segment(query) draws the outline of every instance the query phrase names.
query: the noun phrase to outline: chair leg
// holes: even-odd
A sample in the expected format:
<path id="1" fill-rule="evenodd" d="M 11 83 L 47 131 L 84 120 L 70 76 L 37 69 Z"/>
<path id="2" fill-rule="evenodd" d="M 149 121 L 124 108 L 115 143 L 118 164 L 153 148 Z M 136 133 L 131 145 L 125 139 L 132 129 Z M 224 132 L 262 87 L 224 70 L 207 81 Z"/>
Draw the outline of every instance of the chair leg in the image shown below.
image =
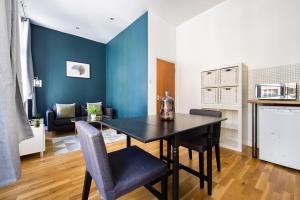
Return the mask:
<path id="1" fill-rule="evenodd" d="M 199 152 L 199 167 L 200 179 L 199 177 L 200 181 L 200 188 L 204 188 L 204 156 L 203 152 Z"/>
<path id="2" fill-rule="evenodd" d="M 90 189 L 92 178 L 89 172 L 87 171 L 86 170 L 85 175 L 84 185 L 83 187 L 82 200 L 88 200 Z"/>
<path id="3" fill-rule="evenodd" d="M 192 149 L 188 149 L 189 157 L 190 160 L 192 160 Z"/>
<path id="4" fill-rule="evenodd" d="M 127 142 L 127 147 L 130 147 L 131 145 L 131 137 L 129 136 L 127 136 L 127 140 L 126 144 Z"/>
<path id="5" fill-rule="evenodd" d="M 167 144 L 167 166 L 169 170 L 171 166 L 171 161 L 170 163 L 171 157 L 171 143 L 168 139 Z"/>
<path id="6" fill-rule="evenodd" d="M 163 160 L 163 142 L 162 138 L 159 142 L 159 156 L 160 160 Z"/>
<path id="7" fill-rule="evenodd" d="M 167 200 L 168 192 L 168 177 L 167 175 L 163 177 L 161 181 L 161 197 L 162 197 L 161 199 L 163 200 Z"/>
<path id="8" fill-rule="evenodd" d="M 215 152 L 217 165 L 217 169 L 220 173 L 221 169 L 220 154 L 220 147 L 218 143 L 216 146 L 215 144 Z"/>

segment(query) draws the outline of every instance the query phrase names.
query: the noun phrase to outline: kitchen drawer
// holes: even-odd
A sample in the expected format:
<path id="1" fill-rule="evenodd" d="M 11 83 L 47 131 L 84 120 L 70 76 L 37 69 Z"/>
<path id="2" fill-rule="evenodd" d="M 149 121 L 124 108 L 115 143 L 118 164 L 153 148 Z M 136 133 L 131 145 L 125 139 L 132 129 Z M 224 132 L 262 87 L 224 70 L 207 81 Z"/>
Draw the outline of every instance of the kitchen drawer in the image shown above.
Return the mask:
<path id="1" fill-rule="evenodd" d="M 218 89 L 216 88 L 205 88 L 207 89 L 202 89 L 202 103 L 205 104 L 217 104 L 218 102 Z"/>
<path id="2" fill-rule="evenodd" d="M 220 90 L 220 104 L 227 105 L 233 105 L 237 104 L 237 87 L 221 87 Z"/>
<path id="3" fill-rule="evenodd" d="M 236 86 L 238 82 L 238 67 L 232 67 L 228 68 L 225 68 L 220 70 L 220 85 L 223 86 Z"/>
<path id="4" fill-rule="evenodd" d="M 213 87 L 214 87 L 218 86 L 219 80 L 219 70 L 213 70 L 211 71 L 206 71 L 202 72 L 201 76 L 203 77 L 201 77 L 202 83 L 202 88 Z"/>

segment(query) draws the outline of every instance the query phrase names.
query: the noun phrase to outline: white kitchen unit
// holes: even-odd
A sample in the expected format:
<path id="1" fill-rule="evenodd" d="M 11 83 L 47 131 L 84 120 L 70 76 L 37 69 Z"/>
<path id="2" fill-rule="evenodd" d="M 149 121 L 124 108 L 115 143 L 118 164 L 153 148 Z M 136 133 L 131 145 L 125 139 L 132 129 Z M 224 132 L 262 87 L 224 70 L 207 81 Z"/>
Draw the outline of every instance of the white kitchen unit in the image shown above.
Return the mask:
<path id="1" fill-rule="evenodd" d="M 33 131 L 34 137 L 23 141 L 19 144 L 19 150 L 20 156 L 36 153 L 40 152 L 40 157 L 43 157 L 43 153 L 45 150 L 45 129 L 43 121 L 41 118 L 40 127 L 37 128 L 32 125 L 31 127 Z"/>
<path id="2" fill-rule="evenodd" d="M 248 91 L 247 85 L 248 81 L 247 76 L 247 67 L 241 63 L 236 64 L 209 68 L 201 73 L 201 103 L 203 108 L 218 110 L 222 112 L 222 117 L 227 117 L 227 121 L 222 122 L 221 127 L 220 146 L 231 149 L 237 151 L 242 151 L 242 134 L 247 131 L 247 111 L 248 107 L 247 103 Z"/>
<path id="3" fill-rule="evenodd" d="M 258 113 L 258 137 L 259 155 L 259 159 L 274 163 L 288 167 L 300 170 L 300 147 L 299 143 L 300 139 L 300 107 L 271 106 L 259 106 Z"/>

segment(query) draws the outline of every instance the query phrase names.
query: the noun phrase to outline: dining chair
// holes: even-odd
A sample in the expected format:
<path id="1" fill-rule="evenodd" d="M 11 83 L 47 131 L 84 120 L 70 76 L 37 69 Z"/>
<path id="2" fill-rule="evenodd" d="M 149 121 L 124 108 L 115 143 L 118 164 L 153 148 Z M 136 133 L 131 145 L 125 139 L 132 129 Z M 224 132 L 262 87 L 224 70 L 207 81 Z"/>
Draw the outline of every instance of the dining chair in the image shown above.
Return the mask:
<path id="1" fill-rule="evenodd" d="M 180 146 L 187 147 L 189 154 L 189 158 L 192 159 L 192 150 L 199 152 L 199 173 L 198 173 L 186 166 L 181 165 L 185 168 L 183 169 L 188 169 L 188 172 L 193 172 L 193 174 L 198 174 L 200 181 L 200 188 L 204 188 L 204 152 L 207 151 L 207 139 L 208 127 L 203 127 L 190 131 L 188 135 L 182 135 L 179 140 Z M 212 144 L 215 149 L 216 160 L 217 166 L 218 171 L 221 171 L 220 152 L 220 135 L 221 123 L 214 124 L 213 131 Z M 196 115 L 216 117 L 222 117 L 222 113 L 219 111 L 204 109 L 191 109 L 189 113 L 192 115 Z M 171 141 L 167 139 L 167 163 L 169 169 L 172 161 L 171 158 Z M 164 157 L 163 154 L 163 140 L 160 140 L 160 158 L 162 161 Z"/>
<path id="2" fill-rule="evenodd" d="M 182 146 L 188 148 L 189 154 L 189 158 L 192 159 L 192 150 L 197 151 L 199 154 L 199 162 L 200 184 L 200 188 L 204 188 L 204 152 L 207 151 L 207 134 L 202 134 L 204 133 L 208 133 L 208 127 L 202 127 L 204 128 L 197 129 L 187 135 L 183 135 L 180 139 L 180 146 Z M 217 167 L 218 171 L 221 171 L 220 152 L 220 135 L 221 123 L 216 123 L 213 128 L 212 143 L 213 147 L 215 147 L 215 151 Z M 222 113 L 219 111 L 203 109 L 191 109 L 190 112 L 191 115 L 212 116 L 210 117 L 222 117 Z"/>
<path id="3" fill-rule="evenodd" d="M 213 145 L 215 148 L 217 167 L 218 171 L 221 171 L 220 152 L 220 148 L 219 144 L 220 138 L 220 124 L 216 124 L 214 128 L 215 132 L 216 132 L 213 136 Z M 189 114 L 194 115 L 210 116 L 215 117 L 222 117 L 222 113 L 219 111 L 204 109 L 191 109 Z M 206 140 L 206 135 L 200 132 L 207 132 L 209 128 L 205 127 L 201 128 L 194 131 L 189 135 L 191 135 L 195 136 L 200 135 L 201 142 L 197 142 L 197 143 L 201 144 L 205 144 L 201 146 L 206 146 L 207 141 Z M 171 143 L 168 139 L 167 142 L 167 160 L 170 160 L 171 154 Z M 163 157 L 163 140 L 160 140 L 160 158 L 162 161 Z M 192 148 L 188 148 L 189 159 L 192 159 L 192 152 L 193 148 L 191 147 Z M 183 138 L 187 136 L 180 137 L 184 144 L 187 139 L 191 140 L 190 139 L 190 138 L 185 139 Z"/>
<path id="4" fill-rule="evenodd" d="M 213 141 L 213 145 L 215 148 L 215 152 L 217 167 L 218 171 L 221 171 L 220 152 L 220 143 L 219 145 L 220 139 L 220 124 L 216 124 L 214 127 Z M 191 115 L 198 115 L 207 116 L 218 117 L 222 117 L 222 112 L 213 110 L 203 109 L 191 109 L 190 112 Z M 202 146 L 206 146 L 207 141 L 206 140 L 206 136 L 201 135 L 202 136 L 198 136 L 201 137 L 205 138 L 201 140 L 204 145 Z M 193 148 L 188 148 L 189 156 L 190 159 L 192 159 L 192 152 Z M 208 131 L 207 126 L 206 128 L 203 128 L 199 131 Z"/>
<path id="5" fill-rule="evenodd" d="M 127 148 L 108 153 L 107 152 L 102 133 L 94 127 L 83 121 L 76 122 L 76 128 L 78 132 L 81 146 L 86 166 L 85 177 L 82 198 L 84 200 L 88 199 L 91 183 L 93 179 L 104 200 L 113 200 L 125 194 L 134 190 L 139 187 L 144 186 L 158 198 L 161 199 L 167 199 L 167 171 L 168 173 L 167 164 L 136 146 L 132 146 Z M 161 181 L 161 192 L 158 191 L 150 184 L 156 180 Z"/>

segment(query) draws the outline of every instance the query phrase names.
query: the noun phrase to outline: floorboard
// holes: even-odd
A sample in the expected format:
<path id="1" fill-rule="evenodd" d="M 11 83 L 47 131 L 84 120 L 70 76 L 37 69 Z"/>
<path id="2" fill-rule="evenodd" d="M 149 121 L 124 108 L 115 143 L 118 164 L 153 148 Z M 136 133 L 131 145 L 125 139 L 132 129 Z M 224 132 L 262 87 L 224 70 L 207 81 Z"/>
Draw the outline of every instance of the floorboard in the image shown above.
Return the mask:
<path id="1" fill-rule="evenodd" d="M 188 200 L 193 199 L 220 199 L 224 200 L 243 199 L 281 199 L 300 200 L 300 172 L 298 171 L 251 158 L 251 148 L 244 148 L 243 154 L 226 149 L 221 148 L 221 164 L 222 172 L 217 172 L 215 158 L 213 158 L 213 195 L 208 197 L 206 187 L 200 190 L 199 179 L 182 170 L 180 172 L 180 199 Z M 74 199 L 80 199 L 83 185 L 85 168 L 82 153 L 77 151 L 61 155 L 54 155 L 52 149 L 51 138 L 60 135 L 55 133 L 49 133 L 46 142 L 46 150 L 44 158 L 39 158 L 39 154 L 36 154 L 22 157 L 22 177 L 18 182 L 0 189 L 0 199 L 11 200 L 9 199 L 28 200 L 41 199 L 45 200 Z M 133 200 L 138 199 L 149 200 L 156 198 L 144 188 L 140 188 L 120 198 Z M 188 160 L 188 152 L 185 148 L 180 148 L 180 162 L 197 170 L 198 170 L 198 157 L 196 152 L 193 152 L 193 160 Z M 159 156 L 159 142 L 154 142 L 147 144 L 143 144 L 137 141 L 133 140 L 131 144 L 139 146 L 155 156 Z M 113 151 L 126 147 L 126 141 L 120 141 L 106 145 L 109 152 Z M 89 199 L 95 200 L 102 199 L 96 188 L 94 182 L 92 185 Z M 171 178 L 169 178 L 169 198 L 171 198 L 171 194 L 172 183 Z M 160 184 L 157 184 L 158 189 Z"/>

